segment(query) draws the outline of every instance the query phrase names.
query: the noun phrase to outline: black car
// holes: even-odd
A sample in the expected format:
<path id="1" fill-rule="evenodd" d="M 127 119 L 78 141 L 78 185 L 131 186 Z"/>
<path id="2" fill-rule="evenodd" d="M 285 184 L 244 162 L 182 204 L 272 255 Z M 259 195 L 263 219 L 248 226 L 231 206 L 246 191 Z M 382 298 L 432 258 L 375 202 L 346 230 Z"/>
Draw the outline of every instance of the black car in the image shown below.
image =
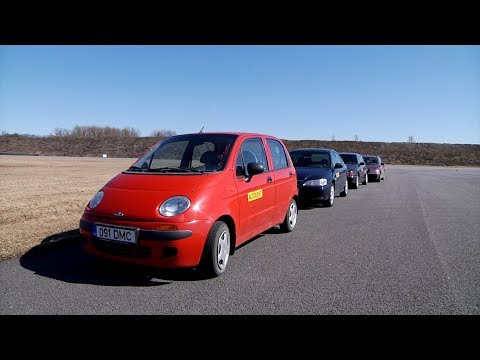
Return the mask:
<path id="1" fill-rule="evenodd" d="M 347 167 L 338 153 L 332 149 L 310 148 L 293 149 L 290 153 L 293 163 L 297 173 L 297 182 L 299 190 L 299 196 L 300 204 L 303 205 L 310 203 L 321 203 L 329 207 L 333 205 L 335 195 L 347 196 L 348 190 Z"/>
<path id="2" fill-rule="evenodd" d="M 349 185 L 354 189 L 358 188 L 360 182 L 364 185 L 368 185 L 368 173 L 366 165 L 364 160 L 361 154 L 357 153 L 351 153 L 343 152 L 338 154 L 340 155 L 344 161 L 348 169 L 348 177 Z"/>

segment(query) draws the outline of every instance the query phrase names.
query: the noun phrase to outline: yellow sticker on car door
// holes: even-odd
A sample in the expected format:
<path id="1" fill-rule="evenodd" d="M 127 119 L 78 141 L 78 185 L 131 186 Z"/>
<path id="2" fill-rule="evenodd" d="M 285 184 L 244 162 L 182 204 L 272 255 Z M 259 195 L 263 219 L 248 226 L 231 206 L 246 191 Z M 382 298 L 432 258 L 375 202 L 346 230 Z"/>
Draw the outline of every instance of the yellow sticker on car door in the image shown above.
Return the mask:
<path id="1" fill-rule="evenodd" d="M 263 197 L 263 191 L 264 190 L 260 189 L 248 193 L 248 202 L 250 202 L 259 199 Z"/>

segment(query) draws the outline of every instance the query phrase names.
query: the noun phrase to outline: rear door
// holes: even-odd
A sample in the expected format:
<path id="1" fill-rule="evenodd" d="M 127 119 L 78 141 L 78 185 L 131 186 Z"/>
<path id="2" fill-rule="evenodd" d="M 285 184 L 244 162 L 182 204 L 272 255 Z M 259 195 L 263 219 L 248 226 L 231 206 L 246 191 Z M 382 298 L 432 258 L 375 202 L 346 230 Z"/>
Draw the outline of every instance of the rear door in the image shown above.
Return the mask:
<path id="1" fill-rule="evenodd" d="M 291 196 L 296 190 L 297 184 L 294 167 L 288 160 L 287 152 L 281 142 L 275 139 L 267 138 L 266 140 L 269 153 L 270 161 L 273 172 L 273 183 L 275 191 L 275 207 L 273 217 L 274 219 L 274 223 L 279 223 L 283 221 L 289 205 Z"/>
<path id="2" fill-rule="evenodd" d="M 357 154 L 357 159 L 359 166 L 359 170 L 360 176 L 361 179 L 365 179 L 367 172 L 365 161 L 362 156 L 363 155 Z M 359 164 L 363 163 L 363 165 L 361 165 Z"/>
<path id="3" fill-rule="evenodd" d="M 331 153 L 332 159 L 332 163 L 333 167 L 336 163 L 338 163 L 342 164 L 342 168 L 334 169 L 335 185 L 336 183 L 335 190 L 336 194 L 338 194 L 342 192 L 344 188 L 345 182 L 347 179 L 348 170 L 343 160 L 340 156 L 336 151 L 332 151 Z"/>
<path id="4" fill-rule="evenodd" d="M 260 137 L 251 137 L 243 141 L 236 155 L 236 185 L 238 194 L 239 212 L 239 222 L 237 232 L 237 245 L 271 227 L 272 226 L 275 198 L 274 173 L 270 170 L 264 145 L 262 138 Z M 255 175 L 250 178 L 248 173 L 247 166 L 249 162 L 256 162 L 262 164 L 265 169 L 263 173 Z"/>

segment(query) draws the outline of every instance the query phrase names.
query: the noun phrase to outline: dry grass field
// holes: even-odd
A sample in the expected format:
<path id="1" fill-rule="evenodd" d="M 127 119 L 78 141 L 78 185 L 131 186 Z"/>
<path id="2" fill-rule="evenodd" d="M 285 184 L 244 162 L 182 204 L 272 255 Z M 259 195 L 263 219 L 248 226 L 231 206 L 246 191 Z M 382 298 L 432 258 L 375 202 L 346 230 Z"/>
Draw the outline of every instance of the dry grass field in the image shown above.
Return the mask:
<path id="1" fill-rule="evenodd" d="M 0 155 L 0 261 L 21 255 L 31 248 L 39 244 L 46 238 L 59 233 L 78 229 L 79 221 L 85 206 L 91 198 L 108 180 L 133 163 L 134 159 L 61 157 L 25 156 L 10 156 Z"/>

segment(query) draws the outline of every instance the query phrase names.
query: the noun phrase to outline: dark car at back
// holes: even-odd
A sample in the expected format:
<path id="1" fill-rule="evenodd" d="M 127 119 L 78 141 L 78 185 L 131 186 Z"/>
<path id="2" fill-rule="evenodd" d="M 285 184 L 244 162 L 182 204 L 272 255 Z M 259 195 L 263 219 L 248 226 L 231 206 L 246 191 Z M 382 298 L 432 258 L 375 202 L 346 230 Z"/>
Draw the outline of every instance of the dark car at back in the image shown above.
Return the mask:
<path id="1" fill-rule="evenodd" d="M 357 153 L 351 153 L 343 152 L 339 154 L 346 164 L 348 171 L 348 178 L 349 186 L 354 189 L 358 188 L 360 182 L 364 185 L 368 185 L 368 179 L 367 168 L 364 160 L 361 154 Z"/>

